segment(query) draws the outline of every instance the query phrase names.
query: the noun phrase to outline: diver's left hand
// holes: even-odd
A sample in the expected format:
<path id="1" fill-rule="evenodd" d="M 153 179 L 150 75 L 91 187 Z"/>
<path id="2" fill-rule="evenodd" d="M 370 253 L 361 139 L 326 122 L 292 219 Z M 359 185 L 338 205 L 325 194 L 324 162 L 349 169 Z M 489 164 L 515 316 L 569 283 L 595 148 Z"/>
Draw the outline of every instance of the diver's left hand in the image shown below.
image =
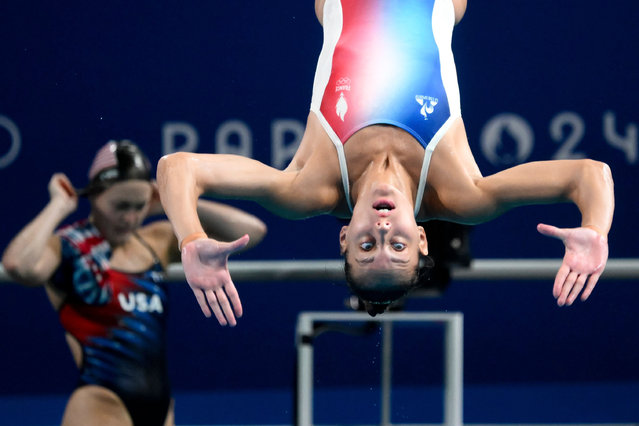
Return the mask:
<path id="1" fill-rule="evenodd" d="M 564 243 L 566 249 L 562 264 L 556 276 L 553 289 L 553 295 L 557 300 L 558 306 L 570 305 L 575 301 L 582 289 L 581 300 L 584 301 L 589 297 L 604 269 L 608 258 L 608 247 L 607 238 L 594 230 L 586 227 L 572 228 L 559 228 L 544 224 L 538 224 L 537 229 L 541 234 L 559 239 Z"/>

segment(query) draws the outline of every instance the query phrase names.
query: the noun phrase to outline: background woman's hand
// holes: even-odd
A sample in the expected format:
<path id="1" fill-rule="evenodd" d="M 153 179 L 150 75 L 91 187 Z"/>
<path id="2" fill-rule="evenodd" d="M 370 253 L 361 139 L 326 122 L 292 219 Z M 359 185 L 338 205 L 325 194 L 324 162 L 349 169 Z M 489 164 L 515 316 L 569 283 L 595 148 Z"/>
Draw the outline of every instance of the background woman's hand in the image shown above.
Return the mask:
<path id="1" fill-rule="evenodd" d="M 221 325 L 236 326 L 236 317 L 241 317 L 243 312 L 239 296 L 228 271 L 228 258 L 231 254 L 244 248 L 249 242 L 248 234 L 232 242 L 227 243 L 205 238 L 195 240 L 187 243 L 182 249 L 182 263 L 187 281 L 192 289 L 205 317 L 211 317 L 211 310 Z"/>
<path id="2" fill-rule="evenodd" d="M 51 178 L 48 185 L 48 189 L 51 201 L 56 203 L 65 217 L 75 211 L 78 205 L 78 196 L 75 189 L 66 175 L 62 173 L 55 173 Z"/>
<path id="3" fill-rule="evenodd" d="M 148 217 L 165 214 L 161 202 L 157 183 L 154 179 L 152 182 L 151 180 L 152 190 L 151 199 L 150 197 L 149 204 L 147 214 Z"/>
<path id="4" fill-rule="evenodd" d="M 561 240 L 565 246 L 565 255 L 561 266 L 556 276 L 553 289 L 553 294 L 559 306 L 570 305 L 575 301 L 582 289 L 581 298 L 583 302 L 589 297 L 604 269 L 608 258 L 608 247 L 607 238 L 592 229 L 584 227 L 576 228 L 559 228 L 544 224 L 540 224 L 536 227 L 541 234 Z"/>

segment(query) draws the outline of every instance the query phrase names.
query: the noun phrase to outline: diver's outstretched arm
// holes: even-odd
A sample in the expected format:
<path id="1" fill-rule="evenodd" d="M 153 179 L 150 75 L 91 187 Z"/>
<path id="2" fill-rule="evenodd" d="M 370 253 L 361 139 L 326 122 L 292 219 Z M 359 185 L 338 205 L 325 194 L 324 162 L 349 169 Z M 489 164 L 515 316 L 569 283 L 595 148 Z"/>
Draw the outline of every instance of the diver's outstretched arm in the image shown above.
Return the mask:
<path id="1" fill-rule="evenodd" d="M 477 179 L 474 185 L 469 185 L 461 194 L 458 189 L 449 194 L 444 190 L 439 192 L 443 204 L 453 219 L 468 223 L 478 223 L 492 218 L 514 207 L 523 205 L 568 202 L 574 203 L 581 213 L 581 228 L 561 228 L 542 224 L 538 226 L 539 233 L 559 239 L 565 244 L 566 253 L 554 283 L 553 293 L 559 305 L 572 304 L 580 292 L 583 301 L 588 298 L 604 268 L 608 257 L 608 244 L 607 237 L 612 221 L 615 206 L 613 181 L 610 169 L 606 164 L 591 160 L 558 160 L 526 163 L 489 176 Z"/>

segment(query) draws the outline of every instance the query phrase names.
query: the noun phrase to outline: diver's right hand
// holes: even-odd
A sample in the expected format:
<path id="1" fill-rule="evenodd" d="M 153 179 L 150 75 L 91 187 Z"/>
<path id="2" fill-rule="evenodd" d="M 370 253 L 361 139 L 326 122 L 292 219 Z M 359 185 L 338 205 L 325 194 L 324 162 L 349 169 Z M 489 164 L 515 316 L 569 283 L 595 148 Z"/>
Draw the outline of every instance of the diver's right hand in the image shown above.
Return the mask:
<path id="1" fill-rule="evenodd" d="M 78 196 L 76 191 L 67 176 L 62 173 L 55 173 L 51 178 L 48 185 L 48 189 L 51 201 L 56 203 L 59 207 L 62 213 L 66 216 L 70 214 L 76 210 L 78 205 Z"/>
<path id="2" fill-rule="evenodd" d="M 219 242 L 213 239 L 203 238 L 191 241 L 184 245 L 181 250 L 182 262 L 187 282 L 192 289 L 203 313 L 207 317 L 211 317 L 211 310 L 221 325 L 236 326 L 236 317 L 242 317 L 242 307 L 238 293 L 231 279 L 228 267 L 228 258 L 231 254 L 244 248 L 249 242 L 249 235 L 244 236 L 232 242 Z"/>

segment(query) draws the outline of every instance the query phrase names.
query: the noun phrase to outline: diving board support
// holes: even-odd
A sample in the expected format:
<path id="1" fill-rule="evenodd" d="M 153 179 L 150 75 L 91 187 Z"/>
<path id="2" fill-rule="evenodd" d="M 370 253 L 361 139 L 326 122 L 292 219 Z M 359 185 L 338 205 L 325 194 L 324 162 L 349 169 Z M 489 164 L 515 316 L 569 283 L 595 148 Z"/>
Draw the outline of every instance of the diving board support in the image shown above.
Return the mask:
<path id="1" fill-rule="evenodd" d="M 382 384 L 381 425 L 391 425 L 391 383 L 392 325 L 400 322 L 411 323 L 432 323 L 441 324 L 445 327 L 444 340 L 444 426 L 459 426 L 463 424 L 463 314 L 458 312 L 390 312 L 374 317 L 362 312 L 301 312 L 298 317 L 296 328 L 296 344 L 298 357 L 297 368 L 296 426 L 313 426 L 313 383 L 314 379 L 313 364 L 315 329 L 315 322 L 328 323 L 379 322 L 383 326 L 382 365 Z"/>

